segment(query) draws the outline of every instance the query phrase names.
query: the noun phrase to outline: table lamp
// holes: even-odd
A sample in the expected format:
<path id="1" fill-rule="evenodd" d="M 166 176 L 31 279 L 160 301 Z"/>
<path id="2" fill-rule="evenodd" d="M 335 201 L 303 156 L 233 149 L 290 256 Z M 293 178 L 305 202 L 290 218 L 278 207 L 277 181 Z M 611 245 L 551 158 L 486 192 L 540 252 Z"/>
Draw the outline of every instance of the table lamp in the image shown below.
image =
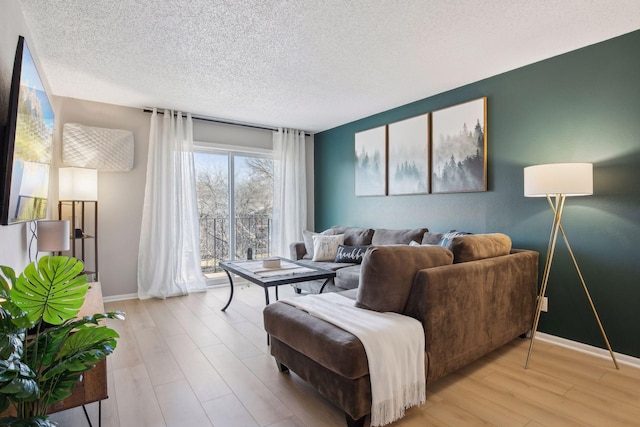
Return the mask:
<path id="1" fill-rule="evenodd" d="M 68 220 L 41 220 L 37 222 L 37 252 L 58 252 L 70 250 L 70 224 Z"/>
<path id="2" fill-rule="evenodd" d="M 561 233 L 579 277 L 599 327 L 616 369 L 619 367 L 579 267 L 561 223 L 566 197 L 593 195 L 593 165 L 589 163 L 557 163 L 536 165 L 524 168 L 524 197 L 546 197 L 554 215 L 548 246 L 541 287 L 538 297 L 532 330 L 531 340 L 524 369 L 527 369 L 532 350 L 541 312 L 543 300 L 546 290 L 558 236 Z M 551 200 L 552 195 L 555 199 L 555 203 Z"/>

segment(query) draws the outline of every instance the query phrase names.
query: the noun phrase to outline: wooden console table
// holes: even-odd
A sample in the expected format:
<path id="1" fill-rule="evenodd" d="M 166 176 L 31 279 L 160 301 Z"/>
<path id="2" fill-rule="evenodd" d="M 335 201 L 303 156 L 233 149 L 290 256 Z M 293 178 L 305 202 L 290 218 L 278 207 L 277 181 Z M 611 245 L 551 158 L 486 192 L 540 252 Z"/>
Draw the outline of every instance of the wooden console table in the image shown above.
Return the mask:
<path id="1" fill-rule="evenodd" d="M 90 426 L 92 425 L 87 412 L 84 406 L 97 401 L 99 405 L 99 416 L 98 425 L 101 426 L 101 401 L 108 398 L 107 383 L 107 370 L 106 359 L 103 359 L 91 370 L 84 372 L 83 378 L 76 387 L 70 397 L 49 406 L 48 413 L 53 413 L 79 406 L 82 406 Z M 91 282 L 89 291 L 86 294 L 84 303 L 76 317 L 82 317 L 104 312 L 104 306 L 100 282 Z"/>
<path id="2" fill-rule="evenodd" d="M 107 383 L 107 370 L 106 359 L 103 359 L 92 369 L 83 373 L 82 379 L 78 384 L 71 395 L 65 399 L 49 406 L 48 413 L 53 413 L 72 408 L 82 406 L 89 425 L 91 427 L 92 424 L 84 405 L 98 401 L 99 407 L 99 418 L 98 425 L 101 426 L 101 401 L 108 398 Z M 77 317 L 86 316 L 104 312 L 104 306 L 100 282 L 91 282 L 89 291 L 86 294 L 84 303 L 80 310 Z M 15 416 L 14 408 L 10 408 L 7 412 L 12 411 Z M 0 417 L 4 415 L 0 413 Z"/>

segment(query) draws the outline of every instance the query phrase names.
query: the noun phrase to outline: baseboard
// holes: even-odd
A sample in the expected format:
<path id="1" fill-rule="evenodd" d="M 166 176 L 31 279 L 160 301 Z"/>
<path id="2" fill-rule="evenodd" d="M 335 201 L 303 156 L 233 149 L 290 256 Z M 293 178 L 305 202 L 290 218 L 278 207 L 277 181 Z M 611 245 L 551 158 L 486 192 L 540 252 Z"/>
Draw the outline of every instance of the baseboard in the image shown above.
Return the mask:
<path id="1" fill-rule="evenodd" d="M 121 301 L 125 300 L 138 299 L 138 295 L 137 293 L 133 293 L 131 294 L 125 294 L 109 296 L 103 297 L 103 302 L 107 303 L 108 302 L 112 302 Z"/>
<path id="2" fill-rule="evenodd" d="M 564 347 L 584 353 L 611 360 L 610 354 L 608 350 L 567 339 L 540 332 L 536 332 L 536 339 L 553 344 Z M 627 355 L 614 352 L 616 359 L 619 364 L 623 364 L 637 368 L 640 368 L 640 359 Z"/>
<path id="3" fill-rule="evenodd" d="M 138 293 L 132 293 L 130 294 L 124 294 L 108 296 L 103 298 L 103 302 L 114 302 L 134 299 L 138 299 Z M 229 286 L 228 282 L 223 284 L 219 284 L 207 285 L 207 289 L 212 289 L 224 287 L 228 287 Z M 249 282 L 242 279 L 240 280 L 234 280 L 235 286 L 243 285 Z"/>

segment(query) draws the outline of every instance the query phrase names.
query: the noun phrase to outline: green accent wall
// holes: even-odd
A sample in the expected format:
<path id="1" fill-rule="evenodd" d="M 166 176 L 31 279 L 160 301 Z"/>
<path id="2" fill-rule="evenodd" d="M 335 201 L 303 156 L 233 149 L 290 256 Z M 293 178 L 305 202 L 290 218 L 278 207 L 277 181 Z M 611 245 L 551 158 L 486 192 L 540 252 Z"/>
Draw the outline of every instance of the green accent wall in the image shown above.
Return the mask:
<path id="1" fill-rule="evenodd" d="M 523 168 L 532 164 L 563 162 L 592 162 L 594 166 L 594 196 L 568 198 L 563 217 L 564 227 L 614 351 L 640 358 L 640 30 L 613 39 L 502 74 L 328 130 L 315 135 L 315 222 L 317 230 L 339 225 L 386 228 L 404 228 L 426 226 L 432 231 L 463 230 L 476 233 L 503 232 L 512 237 L 514 247 L 540 251 L 542 270 L 553 215 L 545 199 L 523 197 Z M 354 197 L 354 133 L 484 96 L 488 97 L 488 192 L 375 197 Z M 559 240 L 548 286 L 549 312 L 542 315 L 539 331 L 604 348 L 603 340 L 563 241 Z"/>

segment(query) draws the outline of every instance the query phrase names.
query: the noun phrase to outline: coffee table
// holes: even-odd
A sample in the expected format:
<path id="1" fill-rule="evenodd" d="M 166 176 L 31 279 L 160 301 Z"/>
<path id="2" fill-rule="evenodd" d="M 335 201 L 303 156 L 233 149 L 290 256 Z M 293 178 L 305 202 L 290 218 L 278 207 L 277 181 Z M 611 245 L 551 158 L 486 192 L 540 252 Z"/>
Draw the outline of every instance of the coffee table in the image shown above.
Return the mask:
<path id="1" fill-rule="evenodd" d="M 224 311 L 228 308 L 233 298 L 234 290 L 234 284 L 231 273 L 235 274 L 264 288 L 266 305 L 270 303 L 268 288 L 275 286 L 276 300 L 278 300 L 278 285 L 297 283 L 307 281 L 324 279 L 323 288 L 329 279 L 336 277 L 335 271 L 320 268 L 295 261 L 279 257 L 274 257 L 280 259 L 281 268 L 268 268 L 262 267 L 262 260 L 250 260 L 222 261 L 218 264 L 225 272 L 228 277 L 230 285 L 230 294 L 229 299 L 226 304 L 221 310 Z"/>

